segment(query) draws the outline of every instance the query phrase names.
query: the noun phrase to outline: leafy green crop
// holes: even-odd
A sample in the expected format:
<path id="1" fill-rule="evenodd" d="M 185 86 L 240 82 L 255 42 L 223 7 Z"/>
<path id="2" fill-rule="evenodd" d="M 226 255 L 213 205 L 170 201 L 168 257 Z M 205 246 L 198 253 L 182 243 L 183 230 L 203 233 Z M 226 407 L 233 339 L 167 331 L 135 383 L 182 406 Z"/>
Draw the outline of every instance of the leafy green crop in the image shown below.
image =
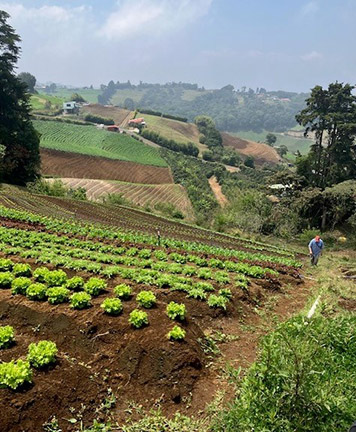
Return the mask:
<path id="1" fill-rule="evenodd" d="M 32 274 L 32 270 L 30 264 L 18 263 L 13 266 L 12 272 L 16 277 L 23 276 L 31 276 Z"/>
<path id="2" fill-rule="evenodd" d="M 44 276 L 46 284 L 50 287 L 56 287 L 61 286 L 65 284 L 67 280 L 67 274 L 62 270 L 52 270 L 54 271 L 50 271 Z"/>
<path id="3" fill-rule="evenodd" d="M 32 283 L 31 279 L 26 277 L 20 277 L 13 279 L 13 280 L 11 284 L 11 290 L 12 294 L 20 294 L 25 295 L 27 289 Z"/>
<path id="4" fill-rule="evenodd" d="M 84 286 L 84 282 L 83 278 L 78 276 L 75 276 L 70 279 L 67 280 L 66 284 L 66 288 L 72 291 L 80 291 L 82 290 Z"/>
<path id="5" fill-rule="evenodd" d="M 75 309 L 82 309 L 89 308 L 91 305 L 91 295 L 86 292 L 77 292 L 79 293 L 74 293 L 70 298 L 71 307 Z"/>
<path id="6" fill-rule="evenodd" d="M 27 288 L 26 292 L 26 296 L 31 300 L 36 300 L 40 301 L 45 299 L 47 295 L 47 288 L 44 284 L 40 283 L 33 283 Z"/>
<path id="7" fill-rule="evenodd" d="M 208 299 L 207 304 L 208 302 L 209 307 L 214 308 L 221 308 L 225 310 L 227 306 L 228 300 L 225 296 L 211 294 Z"/>
<path id="8" fill-rule="evenodd" d="M 121 299 L 125 300 L 129 300 L 132 296 L 132 288 L 129 286 L 125 284 L 120 284 L 114 287 L 114 292 L 115 296 Z"/>
<path id="9" fill-rule="evenodd" d="M 10 288 L 13 280 L 14 280 L 14 276 L 8 271 L 0 273 L 0 288 Z"/>
<path id="10" fill-rule="evenodd" d="M 97 296 L 107 288 L 107 284 L 103 279 L 92 277 L 94 278 L 91 278 L 85 283 L 84 288 L 85 292 L 93 296 Z"/>
<path id="11" fill-rule="evenodd" d="M 184 339 L 186 335 L 186 331 L 179 326 L 175 325 L 173 328 L 167 335 L 168 339 L 178 341 L 184 340 Z"/>
<path id="12" fill-rule="evenodd" d="M 148 317 L 146 312 L 136 309 L 132 311 L 129 316 L 129 323 L 136 328 L 140 328 L 145 325 L 148 325 Z"/>
<path id="13" fill-rule="evenodd" d="M 121 300 L 117 298 L 107 298 L 102 302 L 101 307 L 105 312 L 106 313 L 110 315 L 118 315 L 122 312 L 123 308 Z"/>
<path id="14" fill-rule="evenodd" d="M 56 344 L 53 342 L 44 340 L 37 343 L 32 343 L 29 345 L 28 352 L 27 360 L 28 360 L 30 364 L 36 368 L 41 368 L 54 363 L 56 361 L 56 357 L 58 350 Z"/>
<path id="15" fill-rule="evenodd" d="M 201 300 L 205 300 L 207 296 L 206 292 L 203 289 L 199 288 L 191 288 L 188 292 L 188 293 L 187 297 Z"/>
<path id="16" fill-rule="evenodd" d="M 0 272 L 4 272 L 11 271 L 13 267 L 14 263 L 9 259 L 1 258 L 0 261 Z"/>
<path id="17" fill-rule="evenodd" d="M 33 275 L 36 281 L 39 282 L 44 283 L 46 280 L 46 275 L 51 271 L 46 267 L 38 267 L 33 273 Z"/>
<path id="18" fill-rule="evenodd" d="M 230 300 L 232 297 L 232 293 L 230 289 L 226 288 L 219 290 L 218 294 L 223 297 L 227 299 L 228 300 Z"/>
<path id="19" fill-rule="evenodd" d="M 14 342 L 15 335 L 13 327 L 6 325 L 8 326 L 0 326 L 0 349 L 7 348 Z"/>
<path id="20" fill-rule="evenodd" d="M 156 303 L 156 297 L 152 291 L 142 291 L 136 296 L 136 300 L 139 304 L 140 305 L 145 308 L 152 308 Z"/>
<path id="21" fill-rule="evenodd" d="M 32 379 L 32 371 L 28 362 L 21 360 L 11 361 L 7 363 L 0 363 L 0 387 L 7 387 L 16 390 L 20 387 L 27 383 L 31 383 Z"/>
<path id="22" fill-rule="evenodd" d="M 51 304 L 58 304 L 63 303 L 68 301 L 69 296 L 70 292 L 67 288 L 63 287 L 54 287 L 47 289 L 47 293 L 48 301 Z"/>
<path id="23" fill-rule="evenodd" d="M 209 292 L 214 291 L 214 288 L 212 284 L 207 282 L 198 282 L 193 285 L 194 287 L 194 288 L 205 291 L 205 292 Z"/>
<path id="24" fill-rule="evenodd" d="M 173 301 L 167 305 L 166 311 L 169 318 L 173 320 L 177 319 L 180 320 L 185 320 L 186 308 L 184 304 L 179 304 Z"/>

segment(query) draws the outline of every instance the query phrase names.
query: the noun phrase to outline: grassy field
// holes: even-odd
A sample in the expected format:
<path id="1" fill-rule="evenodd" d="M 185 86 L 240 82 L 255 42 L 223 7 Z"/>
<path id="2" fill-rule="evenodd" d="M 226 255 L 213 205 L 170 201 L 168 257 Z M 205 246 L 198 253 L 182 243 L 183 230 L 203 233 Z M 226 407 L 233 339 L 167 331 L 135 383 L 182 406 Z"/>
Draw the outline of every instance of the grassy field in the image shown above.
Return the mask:
<path id="1" fill-rule="evenodd" d="M 311 146 L 312 141 L 308 139 L 296 138 L 279 133 L 274 133 L 277 137 L 277 142 L 275 146 L 286 145 L 290 152 L 291 153 L 295 153 L 298 149 L 302 154 L 306 154 L 309 150 L 310 144 Z M 269 131 L 263 131 L 265 132 L 258 133 L 251 131 L 240 131 L 242 132 L 233 133 L 231 134 L 240 137 L 244 139 L 255 141 L 265 142 L 266 135 Z"/>
<path id="2" fill-rule="evenodd" d="M 93 126 L 83 126 L 58 122 L 36 120 L 34 123 L 35 127 L 41 134 L 41 147 L 69 152 L 77 153 L 95 156 L 99 156 L 126 161 L 136 162 L 141 164 L 159 166 L 163 167 L 167 166 L 166 162 L 160 157 L 157 150 L 133 139 L 126 135 L 122 135 L 97 129 Z"/>
<path id="3" fill-rule="evenodd" d="M 66 101 L 70 100 L 73 93 L 77 93 L 81 95 L 87 102 L 92 103 L 98 103 L 98 98 L 97 100 L 98 95 L 102 93 L 100 89 L 85 89 L 81 88 L 75 89 L 61 89 L 61 88 L 56 90 L 54 96 L 62 99 Z M 46 95 L 46 93 L 41 93 L 41 95 Z"/>
<path id="4" fill-rule="evenodd" d="M 46 102 L 50 102 L 52 106 L 52 108 L 56 108 L 54 107 L 57 106 L 61 108 L 64 101 L 64 99 L 60 98 L 61 97 L 51 95 L 43 94 L 38 94 L 36 95 L 31 95 L 30 102 L 31 106 L 33 110 L 46 110 L 45 106 Z"/>

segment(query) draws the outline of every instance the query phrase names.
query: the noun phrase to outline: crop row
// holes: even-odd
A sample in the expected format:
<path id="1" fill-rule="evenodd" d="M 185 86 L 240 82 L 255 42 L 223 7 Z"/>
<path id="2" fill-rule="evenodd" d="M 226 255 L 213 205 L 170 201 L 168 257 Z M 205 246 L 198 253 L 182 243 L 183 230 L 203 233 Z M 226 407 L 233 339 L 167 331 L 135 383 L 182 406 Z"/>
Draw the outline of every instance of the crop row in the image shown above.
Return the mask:
<path id="1" fill-rule="evenodd" d="M 0 216 L 31 223 L 39 223 L 43 225 L 48 229 L 65 234 L 67 233 L 84 236 L 88 238 L 116 240 L 116 241 L 140 243 L 154 245 L 156 242 L 156 237 L 143 234 L 128 232 L 124 232 L 97 225 L 81 224 L 77 222 L 73 222 L 58 220 L 47 217 L 38 216 L 28 212 L 19 211 L 0 206 Z M 299 267 L 300 263 L 293 259 L 285 257 L 273 255 L 267 255 L 217 247 L 194 242 L 181 241 L 165 238 L 162 241 L 162 246 L 179 249 L 194 253 L 206 253 L 225 258 L 236 258 L 242 260 L 258 261 L 267 263 L 270 262 L 295 267 Z"/>

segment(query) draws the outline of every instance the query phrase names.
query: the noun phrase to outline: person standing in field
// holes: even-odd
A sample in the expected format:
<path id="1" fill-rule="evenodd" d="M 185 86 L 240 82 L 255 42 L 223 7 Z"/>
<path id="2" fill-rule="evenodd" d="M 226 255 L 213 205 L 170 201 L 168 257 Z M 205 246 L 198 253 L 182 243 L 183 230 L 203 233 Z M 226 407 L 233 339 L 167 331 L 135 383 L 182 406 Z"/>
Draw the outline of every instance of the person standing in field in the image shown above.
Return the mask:
<path id="1" fill-rule="evenodd" d="M 308 247 L 309 247 L 309 251 L 311 260 L 311 264 L 316 266 L 318 263 L 319 257 L 321 256 L 323 248 L 324 248 L 324 244 L 319 235 L 318 235 L 313 239 L 311 240 Z"/>
<path id="2" fill-rule="evenodd" d="M 160 230 L 158 227 L 156 230 L 157 238 L 157 243 L 159 247 L 161 244 L 161 235 Z"/>

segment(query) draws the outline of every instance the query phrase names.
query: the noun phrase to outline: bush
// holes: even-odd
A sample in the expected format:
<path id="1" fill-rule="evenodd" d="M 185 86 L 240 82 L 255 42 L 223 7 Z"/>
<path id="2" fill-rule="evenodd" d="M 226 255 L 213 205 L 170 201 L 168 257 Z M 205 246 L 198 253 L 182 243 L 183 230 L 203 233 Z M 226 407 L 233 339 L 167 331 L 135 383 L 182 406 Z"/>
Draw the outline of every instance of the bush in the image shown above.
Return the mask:
<path id="1" fill-rule="evenodd" d="M 11 284 L 11 290 L 12 294 L 20 294 L 25 295 L 28 287 L 32 284 L 32 280 L 26 277 L 19 277 L 14 279 L 13 280 Z"/>
<path id="2" fill-rule="evenodd" d="M 77 292 L 79 293 L 74 293 L 70 298 L 71 307 L 75 309 L 82 309 L 89 308 L 91 305 L 91 295 L 86 292 Z"/>
<path id="3" fill-rule="evenodd" d="M 36 281 L 42 283 L 46 281 L 46 275 L 51 272 L 50 271 L 47 267 L 39 267 L 33 272 L 33 276 Z"/>
<path id="4" fill-rule="evenodd" d="M 136 328 L 140 328 L 145 325 L 148 325 L 148 317 L 146 312 L 135 309 L 130 314 L 129 319 L 129 323 Z"/>
<path id="5" fill-rule="evenodd" d="M 207 304 L 208 302 L 209 307 L 214 308 L 221 308 L 225 310 L 226 310 L 226 307 L 228 300 L 226 297 L 219 295 L 218 296 L 213 294 L 211 294 L 208 299 Z"/>
<path id="6" fill-rule="evenodd" d="M 30 265 L 28 264 L 22 263 L 18 263 L 13 266 L 13 268 L 12 273 L 13 271 L 14 276 L 18 277 L 21 276 L 31 276 L 32 274 L 32 270 Z"/>
<path id="7" fill-rule="evenodd" d="M 0 288 L 10 288 L 14 279 L 14 277 L 9 271 L 0 273 Z"/>
<path id="8" fill-rule="evenodd" d="M 114 287 L 114 292 L 115 296 L 121 299 L 125 300 L 129 300 L 132 296 L 132 288 L 129 286 L 125 284 L 120 284 Z"/>
<path id="9" fill-rule="evenodd" d="M 173 327 L 173 328 L 167 335 L 168 339 L 178 341 L 184 340 L 184 339 L 186 335 L 186 331 L 177 325 Z"/>
<path id="10" fill-rule="evenodd" d="M 0 258 L 0 272 L 4 272 L 11 271 L 14 265 L 14 263 L 9 259 L 2 258 L 1 260 Z"/>
<path id="11" fill-rule="evenodd" d="M 63 303 L 68 301 L 69 296 L 70 292 L 67 288 L 63 287 L 54 287 L 47 289 L 47 293 L 48 301 L 51 304 L 58 304 Z"/>
<path id="12" fill-rule="evenodd" d="M 16 390 L 20 387 L 27 383 L 31 383 L 32 379 L 32 373 L 30 365 L 27 361 L 19 360 L 15 361 L 11 361 L 7 363 L 0 363 L 0 387 L 7 387 Z"/>
<path id="13" fill-rule="evenodd" d="M 37 343 L 31 343 L 29 346 L 27 359 L 32 366 L 36 368 L 41 368 L 49 365 L 55 363 L 58 350 L 56 344 L 53 342 L 44 340 Z"/>
<path id="14" fill-rule="evenodd" d="M 173 301 L 167 305 L 166 311 L 169 318 L 173 320 L 177 319 L 180 320 L 185 320 L 186 308 L 184 304 L 179 304 Z"/>
<path id="15" fill-rule="evenodd" d="M 47 295 L 47 288 L 44 284 L 40 283 L 34 283 L 29 286 L 26 291 L 26 296 L 31 300 L 36 300 L 40 301 L 45 299 Z"/>
<path id="16" fill-rule="evenodd" d="M 0 326 L 0 349 L 8 348 L 14 342 L 15 336 L 13 327 L 9 326 Z"/>
<path id="17" fill-rule="evenodd" d="M 139 305 L 145 308 L 152 308 L 156 303 L 156 297 L 152 291 L 141 291 L 136 297 L 136 301 L 137 301 Z"/>
<path id="18" fill-rule="evenodd" d="M 107 298 L 102 302 L 101 307 L 105 312 L 106 313 L 110 315 L 118 315 L 122 312 L 123 308 L 121 300 L 117 298 Z"/>
<path id="19" fill-rule="evenodd" d="M 107 288 L 107 284 L 103 279 L 92 277 L 94 278 L 90 278 L 85 284 L 84 287 L 84 291 L 93 296 L 97 296 Z"/>
<path id="20" fill-rule="evenodd" d="M 57 287 L 61 286 L 65 284 L 67 280 L 67 274 L 62 270 L 54 270 L 52 271 L 48 271 L 48 273 L 44 275 L 45 282 L 46 282 L 49 287 Z"/>
<path id="21" fill-rule="evenodd" d="M 80 291 L 83 289 L 84 285 L 84 281 L 82 277 L 76 276 L 69 279 L 67 280 L 66 284 L 66 288 L 72 291 Z"/>

